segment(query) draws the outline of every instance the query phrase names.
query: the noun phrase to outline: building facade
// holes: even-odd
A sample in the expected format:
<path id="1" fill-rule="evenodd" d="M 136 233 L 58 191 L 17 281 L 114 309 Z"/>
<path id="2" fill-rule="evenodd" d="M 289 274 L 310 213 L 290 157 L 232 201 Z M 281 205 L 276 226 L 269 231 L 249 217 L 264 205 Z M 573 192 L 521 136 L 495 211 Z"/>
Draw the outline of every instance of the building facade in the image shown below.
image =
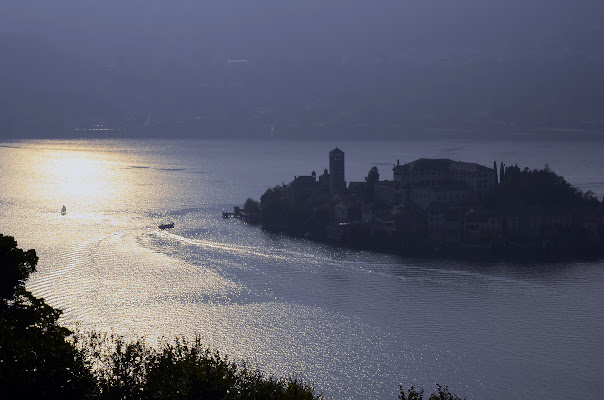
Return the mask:
<path id="1" fill-rule="evenodd" d="M 497 184 L 497 170 L 474 163 L 458 162 L 447 159 L 430 159 L 422 158 L 403 165 L 397 164 L 393 169 L 393 177 L 395 189 L 400 194 L 402 199 L 412 201 L 425 210 L 432 202 L 442 202 L 447 203 L 485 200 L 495 189 Z"/>

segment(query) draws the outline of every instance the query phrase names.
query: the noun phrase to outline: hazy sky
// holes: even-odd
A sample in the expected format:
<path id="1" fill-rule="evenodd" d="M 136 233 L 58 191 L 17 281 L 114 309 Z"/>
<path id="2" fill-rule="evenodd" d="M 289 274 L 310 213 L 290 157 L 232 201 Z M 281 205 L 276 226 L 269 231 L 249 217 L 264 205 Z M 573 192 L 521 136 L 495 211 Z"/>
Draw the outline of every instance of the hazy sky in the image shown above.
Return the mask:
<path id="1" fill-rule="evenodd" d="M 333 46 L 351 49 L 430 47 L 449 47 L 525 46 L 529 44 L 591 46 L 590 39 L 603 38 L 602 2 L 585 0 L 397 0 L 358 1 L 352 0 L 330 0 L 285 1 L 257 0 L 252 1 L 154 0 L 53 0 L 3 0 L 0 6 L 0 31 L 40 35 L 67 47 L 98 54 L 134 47 L 149 47 L 183 54 L 205 48 L 221 48 L 228 52 L 242 53 L 287 47 L 313 47 L 321 49 Z"/>
<path id="2" fill-rule="evenodd" d="M 0 125 L 18 131 L 24 115 L 38 114 L 59 115 L 56 127 L 81 115 L 122 124 L 136 112 L 138 120 L 152 114 L 166 123 L 211 122 L 212 129 L 226 121 L 240 121 L 234 132 L 254 121 L 262 132 L 275 125 L 295 127 L 306 133 L 318 126 L 330 131 L 360 126 L 379 133 L 381 123 L 391 127 L 428 125 L 437 127 L 481 123 L 484 114 L 493 122 L 552 121 L 552 116 L 585 113 L 590 121 L 598 118 L 604 106 L 604 50 L 604 1 L 578 0 L 256 0 L 252 1 L 152 0 L 1 0 L 0 5 L 0 50 L 6 55 L 6 65 L 0 64 L 0 81 L 19 102 L 0 95 Z M 227 60 L 249 60 L 248 68 L 230 69 Z M 45 99 L 56 107 L 41 105 L 40 111 L 32 110 L 31 99 Z M 75 64 L 91 60 L 96 69 Z M 106 67 L 118 73 L 107 76 Z M 585 115 L 570 118 L 586 120 Z"/>

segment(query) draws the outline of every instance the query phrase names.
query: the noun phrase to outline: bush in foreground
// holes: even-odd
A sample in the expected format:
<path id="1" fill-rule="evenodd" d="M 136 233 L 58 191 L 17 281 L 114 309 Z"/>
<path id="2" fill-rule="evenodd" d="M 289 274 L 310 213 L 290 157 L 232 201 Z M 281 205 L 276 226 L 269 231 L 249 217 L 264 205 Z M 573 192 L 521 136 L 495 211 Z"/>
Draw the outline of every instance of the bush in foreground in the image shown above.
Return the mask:
<path id="1" fill-rule="evenodd" d="M 295 379 L 278 379 L 264 374 L 256 369 L 248 369 L 245 364 L 237 364 L 219 353 L 203 346 L 199 338 L 190 344 L 184 339 L 177 339 L 173 342 L 164 342 L 158 347 L 147 346 L 143 341 L 125 342 L 121 337 L 110 337 L 94 333 L 87 336 L 79 336 L 77 345 L 95 367 L 95 374 L 98 384 L 98 396 L 103 399 L 180 399 L 237 400 L 241 399 L 292 400 L 307 400 L 322 399 L 321 395 L 315 395 L 312 387 Z"/>
<path id="2" fill-rule="evenodd" d="M 25 281 L 35 269 L 38 259 L 34 250 L 23 251 L 17 247 L 17 242 L 11 237 L 0 234 L 0 385 L 3 393 L 14 393 L 20 398 L 77 399 L 91 396 L 96 388 L 94 378 L 81 354 L 66 338 L 70 335 L 70 331 L 56 323 L 62 312 L 51 307 L 25 289 Z"/>
<path id="3" fill-rule="evenodd" d="M 442 386 L 436 383 L 437 389 L 437 393 L 432 393 L 427 400 L 466 400 L 450 393 L 447 386 Z M 417 389 L 412 385 L 406 394 L 401 384 L 399 399 L 404 400 L 423 400 L 424 389 Z"/>

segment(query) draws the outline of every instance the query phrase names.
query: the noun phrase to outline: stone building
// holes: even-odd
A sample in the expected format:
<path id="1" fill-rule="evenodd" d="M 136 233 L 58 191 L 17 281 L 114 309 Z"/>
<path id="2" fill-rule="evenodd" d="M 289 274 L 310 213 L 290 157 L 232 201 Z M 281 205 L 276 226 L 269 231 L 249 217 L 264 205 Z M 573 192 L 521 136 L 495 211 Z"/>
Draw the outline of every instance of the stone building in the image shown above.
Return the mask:
<path id="1" fill-rule="evenodd" d="M 329 152 L 329 170 L 330 190 L 330 194 L 336 194 L 345 191 L 346 187 L 345 177 L 344 160 L 344 152 L 337 148 L 336 148 Z"/>
<path id="2" fill-rule="evenodd" d="M 329 188 L 330 183 L 329 178 L 329 174 L 327 169 L 324 169 L 324 170 L 323 174 L 319 176 L 318 181 L 319 179 L 319 184 L 324 187 Z"/>
<path id="3" fill-rule="evenodd" d="M 316 173 L 313 171 L 310 176 L 297 176 L 289 183 L 284 188 L 284 192 L 289 201 L 291 207 L 302 205 L 309 197 L 310 197 L 316 194 L 320 188 L 320 187 L 316 179 Z"/>
<path id="4" fill-rule="evenodd" d="M 402 201 L 412 201 L 420 207 L 425 210 L 432 204 L 436 202 L 448 204 L 484 200 L 495 190 L 497 183 L 497 172 L 493 169 L 474 163 L 458 162 L 447 159 L 430 159 L 423 158 L 401 165 L 397 162 L 393 169 L 393 176 L 395 192 L 399 195 Z"/>

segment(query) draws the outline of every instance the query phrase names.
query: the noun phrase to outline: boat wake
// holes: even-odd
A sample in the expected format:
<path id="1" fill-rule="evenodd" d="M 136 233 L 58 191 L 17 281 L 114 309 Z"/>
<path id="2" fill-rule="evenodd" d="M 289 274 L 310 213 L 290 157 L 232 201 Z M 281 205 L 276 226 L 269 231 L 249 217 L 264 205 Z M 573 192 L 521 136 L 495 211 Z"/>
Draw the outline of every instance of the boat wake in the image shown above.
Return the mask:
<path id="1" fill-rule="evenodd" d="M 230 253 L 241 256 L 250 255 L 263 258 L 282 260 L 286 260 L 288 258 L 284 255 L 272 254 L 268 254 L 252 248 L 248 246 L 243 246 L 223 243 L 206 240 L 195 239 L 189 238 L 169 232 L 161 231 L 153 231 L 153 234 L 158 237 L 177 241 L 199 247 L 208 248 Z"/>

